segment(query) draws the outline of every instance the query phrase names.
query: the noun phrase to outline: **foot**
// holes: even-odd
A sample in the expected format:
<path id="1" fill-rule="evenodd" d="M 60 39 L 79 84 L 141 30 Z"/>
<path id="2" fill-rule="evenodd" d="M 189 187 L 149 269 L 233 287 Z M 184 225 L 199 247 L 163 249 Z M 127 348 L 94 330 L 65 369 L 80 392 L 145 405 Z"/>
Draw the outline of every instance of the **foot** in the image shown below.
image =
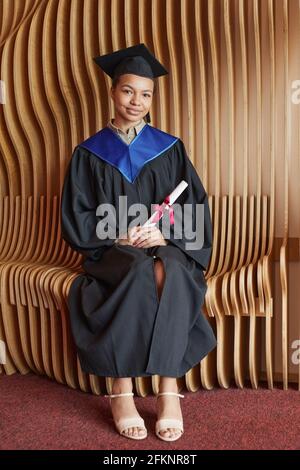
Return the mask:
<path id="1" fill-rule="evenodd" d="M 157 397 L 157 410 L 158 420 L 161 419 L 169 418 L 181 420 L 183 419 L 180 404 L 180 398 L 175 396 L 163 395 Z M 181 430 L 177 428 L 167 428 L 164 430 L 162 430 L 158 433 L 164 437 L 170 438 L 177 437 L 181 435 Z M 176 384 L 176 387 L 168 387 L 166 390 L 165 388 L 158 390 L 161 392 L 174 392 L 178 393 L 178 389 Z"/>
<path id="2" fill-rule="evenodd" d="M 121 419 L 126 418 L 140 417 L 135 405 L 134 401 L 133 396 L 126 396 L 122 397 L 116 397 L 111 399 L 111 407 L 113 418 L 115 422 Z M 125 429 L 122 434 L 129 436 L 146 436 L 147 432 L 144 428 L 136 427 L 130 427 Z M 123 393 L 132 392 L 132 387 L 112 387 L 112 394 L 116 394 Z"/>

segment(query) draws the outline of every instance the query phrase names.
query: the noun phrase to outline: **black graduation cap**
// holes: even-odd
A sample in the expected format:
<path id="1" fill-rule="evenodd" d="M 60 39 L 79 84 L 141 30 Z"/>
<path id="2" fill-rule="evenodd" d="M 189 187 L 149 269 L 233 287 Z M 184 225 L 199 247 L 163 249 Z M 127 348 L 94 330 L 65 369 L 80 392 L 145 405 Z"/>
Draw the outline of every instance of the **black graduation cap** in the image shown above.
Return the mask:
<path id="1" fill-rule="evenodd" d="M 154 56 L 143 43 L 129 47 L 107 54 L 93 58 L 93 59 L 100 68 L 113 79 L 123 74 L 129 73 L 153 79 L 163 75 L 169 74 L 168 72 L 164 67 Z M 149 112 L 146 117 L 148 122 L 150 122 Z"/>
<path id="2" fill-rule="evenodd" d="M 115 78 L 121 74 L 130 73 L 150 78 L 155 78 L 169 73 L 158 60 L 154 56 L 143 43 L 129 47 L 107 54 L 93 58 L 99 67 L 112 78 Z"/>

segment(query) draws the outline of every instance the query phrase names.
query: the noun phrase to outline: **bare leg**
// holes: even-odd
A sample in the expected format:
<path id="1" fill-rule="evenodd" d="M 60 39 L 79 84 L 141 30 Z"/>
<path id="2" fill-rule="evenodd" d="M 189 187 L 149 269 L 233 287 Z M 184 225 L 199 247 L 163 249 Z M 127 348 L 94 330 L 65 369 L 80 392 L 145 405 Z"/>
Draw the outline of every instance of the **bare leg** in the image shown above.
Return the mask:
<path id="1" fill-rule="evenodd" d="M 123 417 L 133 416 L 140 416 L 135 406 L 133 398 L 134 397 L 126 396 L 124 397 L 116 397 L 111 400 L 111 407 L 114 420 L 118 420 Z M 115 378 L 113 382 L 112 394 L 117 394 L 122 393 L 131 392 L 133 388 L 132 380 L 130 376 L 129 378 Z M 123 432 L 130 436 L 135 436 L 147 434 L 145 430 L 139 427 L 130 427 Z"/>
<path id="2" fill-rule="evenodd" d="M 174 417 L 174 419 L 178 419 L 182 420 L 182 415 L 180 405 L 179 398 L 175 396 L 161 396 L 157 398 L 158 412 L 158 419 L 162 419 L 165 417 Z M 164 284 L 165 280 L 165 276 L 164 265 L 160 259 L 156 259 L 154 265 L 158 295 L 160 299 Z M 176 378 L 168 377 L 161 377 L 160 382 L 159 388 L 159 392 L 178 392 L 177 382 Z M 166 437 L 171 437 L 176 436 L 180 434 L 180 430 L 175 428 L 168 428 L 164 430 L 159 433 Z"/>
<path id="3" fill-rule="evenodd" d="M 182 420 L 182 414 L 180 405 L 180 401 L 179 397 L 173 396 L 159 396 L 157 400 L 158 414 L 158 419 L 171 418 Z M 178 389 L 177 382 L 176 378 L 168 377 L 161 377 L 159 387 L 159 392 L 174 392 L 178 393 Z M 166 430 L 160 431 L 160 434 L 166 437 L 172 437 L 176 436 L 182 432 L 178 429 L 174 428 L 167 428 Z"/>

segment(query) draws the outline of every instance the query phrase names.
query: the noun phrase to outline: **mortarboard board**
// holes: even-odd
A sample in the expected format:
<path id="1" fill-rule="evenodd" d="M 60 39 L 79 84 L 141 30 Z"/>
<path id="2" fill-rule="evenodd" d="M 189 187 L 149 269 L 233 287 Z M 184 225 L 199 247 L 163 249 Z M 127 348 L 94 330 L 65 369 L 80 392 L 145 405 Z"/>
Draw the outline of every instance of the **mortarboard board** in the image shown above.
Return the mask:
<path id="1" fill-rule="evenodd" d="M 137 45 L 118 50 L 118 51 L 93 58 L 93 59 L 101 69 L 113 79 L 125 73 L 129 73 L 150 78 L 155 78 L 169 73 L 164 67 L 151 53 L 145 45 L 142 43 Z"/>

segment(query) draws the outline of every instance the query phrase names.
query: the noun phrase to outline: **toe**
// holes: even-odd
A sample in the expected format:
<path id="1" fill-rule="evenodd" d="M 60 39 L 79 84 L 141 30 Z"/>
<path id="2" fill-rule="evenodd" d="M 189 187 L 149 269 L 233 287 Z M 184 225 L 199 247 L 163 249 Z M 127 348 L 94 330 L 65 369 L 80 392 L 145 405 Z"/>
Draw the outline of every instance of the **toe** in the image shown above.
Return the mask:
<path id="1" fill-rule="evenodd" d="M 170 437 L 170 433 L 169 429 L 164 429 L 166 430 L 162 430 L 161 429 L 160 434 L 162 434 L 163 437 Z"/>
<path id="2" fill-rule="evenodd" d="M 139 428 L 138 432 L 139 436 L 142 436 L 146 434 L 146 432 L 144 428 Z"/>
<path id="3" fill-rule="evenodd" d="M 172 428 L 173 436 L 176 437 L 180 435 L 181 433 L 180 429 L 176 428 Z"/>
<path id="4" fill-rule="evenodd" d="M 134 437 L 142 436 L 146 434 L 146 430 L 144 428 L 134 427 L 130 427 L 132 428 L 128 428 L 123 431 L 123 434 L 126 434 L 127 436 Z"/>
<path id="5" fill-rule="evenodd" d="M 168 428 L 164 430 L 159 431 L 161 432 L 159 433 L 164 437 L 166 437 L 171 438 L 176 437 L 181 434 L 181 433 L 180 429 L 176 428 Z"/>

